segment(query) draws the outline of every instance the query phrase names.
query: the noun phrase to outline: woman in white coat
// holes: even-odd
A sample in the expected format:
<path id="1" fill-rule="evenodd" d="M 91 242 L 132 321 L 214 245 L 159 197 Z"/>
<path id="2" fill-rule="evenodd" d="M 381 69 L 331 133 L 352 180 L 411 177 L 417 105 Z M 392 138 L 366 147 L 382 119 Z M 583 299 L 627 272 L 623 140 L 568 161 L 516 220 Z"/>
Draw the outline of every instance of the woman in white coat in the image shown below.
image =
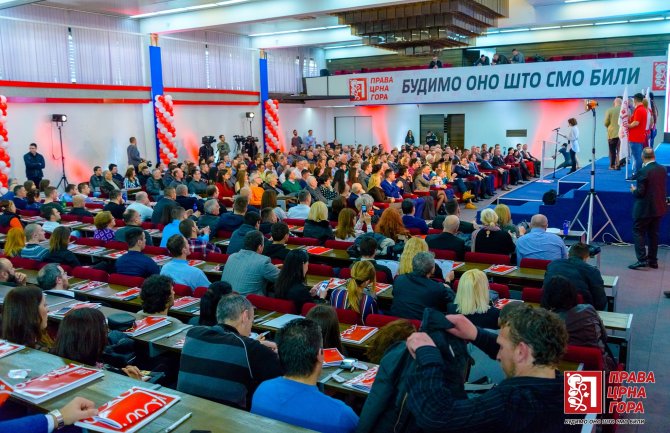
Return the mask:
<path id="1" fill-rule="evenodd" d="M 571 169 L 568 173 L 572 173 L 576 171 L 577 161 L 576 155 L 579 151 L 579 131 L 577 125 L 577 121 L 574 117 L 567 120 L 569 125 L 567 136 L 568 142 L 568 148 L 571 158 L 572 164 Z"/>

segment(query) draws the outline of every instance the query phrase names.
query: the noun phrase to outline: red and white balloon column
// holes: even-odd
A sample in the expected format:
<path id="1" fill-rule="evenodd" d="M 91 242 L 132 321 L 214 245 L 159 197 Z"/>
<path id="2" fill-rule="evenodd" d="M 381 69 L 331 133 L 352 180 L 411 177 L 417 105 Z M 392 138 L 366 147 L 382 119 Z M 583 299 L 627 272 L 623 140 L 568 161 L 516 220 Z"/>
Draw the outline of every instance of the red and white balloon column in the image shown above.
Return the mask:
<path id="1" fill-rule="evenodd" d="M 275 152 L 282 150 L 280 129 L 279 124 L 278 101 L 269 99 L 265 101 L 265 126 L 264 131 L 265 143 L 268 149 Z"/>
<path id="2" fill-rule="evenodd" d="M 0 186 L 4 187 L 8 187 L 8 177 L 11 166 L 10 157 L 8 153 L 8 133 L 5 127 L 7 116 L 7 99 L 4 95 L 0 95 Z"/>
<path id="3" fill-rule="evenodd" d="M 174 107 L 172 95 L 156 95 L 154 105 L 156 121 L 156 133 L 159 143 L 159 158 L 164 164 L 168 164 L 171 160 L 178 157 L 177 150 L 175 144 L 176 134 L 176 130 L 174 126 Z"/>

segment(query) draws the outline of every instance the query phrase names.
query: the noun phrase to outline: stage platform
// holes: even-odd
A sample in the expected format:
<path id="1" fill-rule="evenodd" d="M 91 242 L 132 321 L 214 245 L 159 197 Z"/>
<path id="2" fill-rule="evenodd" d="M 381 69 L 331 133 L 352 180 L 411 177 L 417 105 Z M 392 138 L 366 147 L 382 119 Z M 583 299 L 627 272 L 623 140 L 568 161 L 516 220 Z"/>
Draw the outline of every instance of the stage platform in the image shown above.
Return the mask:
<path id="1" fill-rule="evenodd" d="M 515 223 L 529 221 L 534 214 L 541 213 L 547 216 L 551 227 L 562 227 L 564 220 L 573 220 L 590 189 L 590 164 L 585 160 L 586 165 L 574 173 L 568 174 L 569 168 L 557 169 L 554 179 L 553 170 L 546 169 L 544 180 L 538 179 L 501 196 L 492 206 L 498 203 L 503 203 L 509 206 Z M 623 240 L 632 243 L 632 212 L 633 198 L 630 192 L 630 185 L 634 182 L 625 180 L 625 170 L 609 170 L 609 158 L 600 158 L 596 163 L 595 189 L 606 210 Z M 670 143 L 662 143 L 656 150 L 657 163 L 664 164 L 670 173 Z M 597 233 L 605 222 L 605 217 L 598 204 L 594 200 L 594 215 L 593 234 Z M 670 244 L 670 217 L 665 217 L 661 225 L 660 242 L 664 244 Z M 609 226 L 594 240 L 598 242 L 614 242 L 613 227 Z M 556 205 L 544 205 L 542 201 L 543 194 L 552 189 L 558 192 Z M 588 202 L 580 213 L 579 218 L 585 229 L 588 218 Z M 581 228 L 578 221 L 571 229 L 576 230 Z M 670 192 L 670 175 L 665 183 Z"/>

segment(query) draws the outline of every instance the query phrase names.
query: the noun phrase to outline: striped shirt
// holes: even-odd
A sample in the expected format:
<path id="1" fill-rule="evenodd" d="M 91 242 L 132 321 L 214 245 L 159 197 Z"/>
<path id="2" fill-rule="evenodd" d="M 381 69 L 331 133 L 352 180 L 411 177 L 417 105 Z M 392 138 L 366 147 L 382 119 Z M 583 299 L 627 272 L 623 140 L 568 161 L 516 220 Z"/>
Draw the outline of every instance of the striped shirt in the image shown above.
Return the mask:
<path id="1" fill-rule="evenodd" d="M 361 319 L 364 324 L 365 318 L 370 314 L 377 314 L 379 311 L 376 300 L 371 296 L 365 293 L 363 293 L 359 303 L 359 311 L 361 315 Z M 346 287 L 333 290 L 331 294 L 330 303 L 334 308 L 347 309 L 353 310 L 348 300 Z"/>

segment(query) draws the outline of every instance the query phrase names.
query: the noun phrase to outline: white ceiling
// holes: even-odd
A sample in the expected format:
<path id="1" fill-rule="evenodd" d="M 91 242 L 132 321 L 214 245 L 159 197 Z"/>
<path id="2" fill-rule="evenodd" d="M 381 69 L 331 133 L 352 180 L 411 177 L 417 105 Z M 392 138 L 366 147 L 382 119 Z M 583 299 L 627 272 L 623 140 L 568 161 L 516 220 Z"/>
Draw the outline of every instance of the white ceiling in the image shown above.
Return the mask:
<path id="1" fill-rule="evenodd" d="M 173 33 L 201 29 L 252 36 L 252 46 L 259 48 L 267 48 L 291 46 L 316 46 L 320 47 L 356 45 L 360 38 L 351 35 L 348 29 L 336 28 L 338 21 L 333 14 L 345 10 L 402 4 L 421 0 L 233 0 L 234 4 L 216 5 L 221 2 L 226 3 L 230 0 L 49 0 L 39 4 L 127 17 L 142 14 L 180 10 L 175 12 L 139 19 L 141 31 L 145 33 Z M 564 0 L 509 0 L 510 17 L 499 20 L 498 27 L 505 29 L 525 29 L 619 20 L 627 20 L 670 15 L 670 0 L 588 0 L 566 4 Z M 529 35 L 510 33 L 505 37 L 509 44 L 529 40 Z M 605 37 L 610 34 L 601 30 L 602 26 L 592 26 L 586 34 L 593 38 Z M 0 0 L 0 8 L 29 2 L 26 0 Z M 561 40 L 562 31 L 566 34 L 572 29 L 551 30 L 552 40 Z M 479 37 L 476 45 L 487 45 L 485 37 Z M 183 10 L 194 6 L 202 8 L 195 10 Z"/>

